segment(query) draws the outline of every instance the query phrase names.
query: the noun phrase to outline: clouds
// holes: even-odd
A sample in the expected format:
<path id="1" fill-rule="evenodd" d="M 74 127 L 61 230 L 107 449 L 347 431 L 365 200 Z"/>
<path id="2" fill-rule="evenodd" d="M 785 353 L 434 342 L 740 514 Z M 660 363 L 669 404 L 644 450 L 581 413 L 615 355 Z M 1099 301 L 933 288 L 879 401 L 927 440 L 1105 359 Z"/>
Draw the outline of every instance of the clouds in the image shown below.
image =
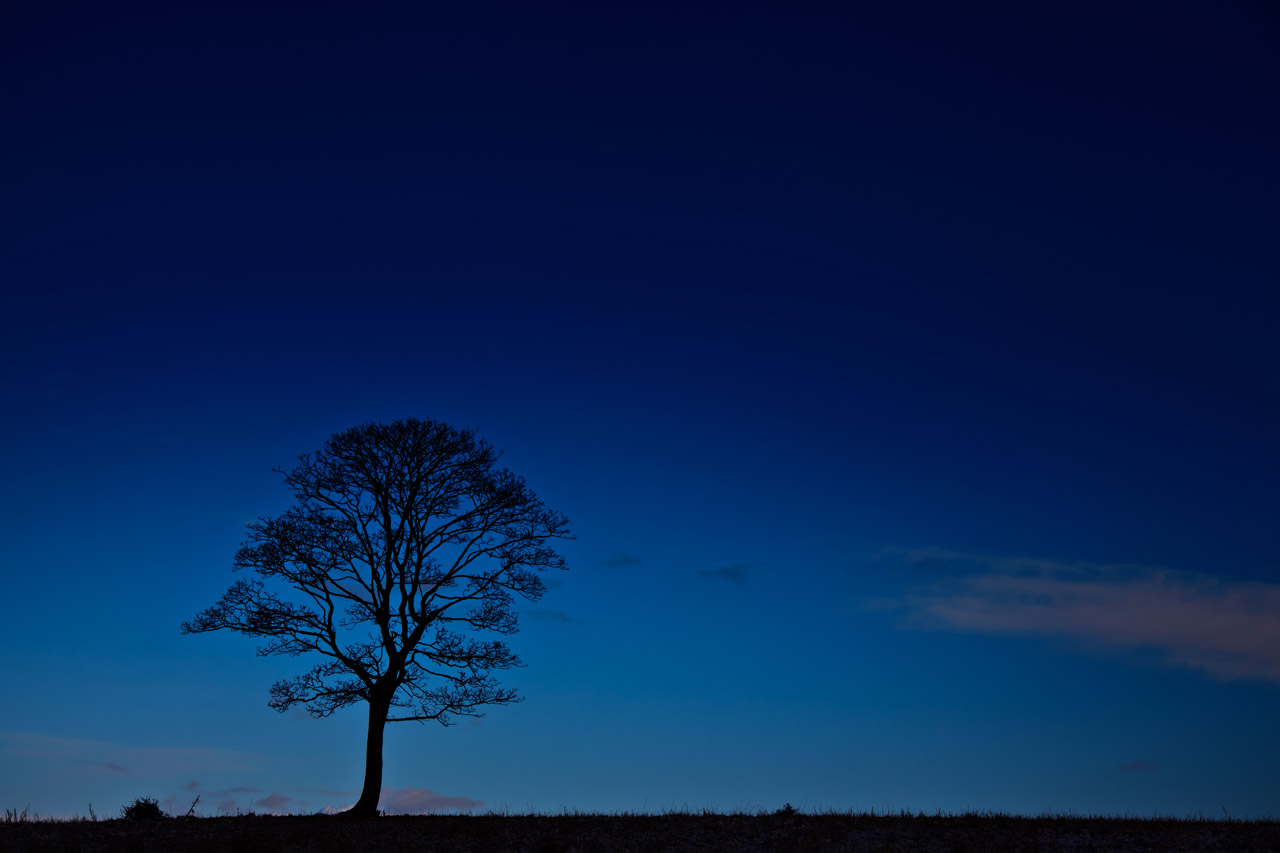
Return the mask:
<path id="1" fill-rule="evenodd" d="M 1174 572 L 1147 567 L 1057 563 L 1041 560 L 994 558 L 932 549 L 900 552 L 909 566 L 952 575 L 906 594 L 897 604 L 905 613 L 906 628 L 998 635 L 1059 636 L 1110 648 L 1155 650 L 1171 665 L 1194 669 L 1216 679 L 1257 679 L 1280 682 L 1280 584 L 1233 581 L 1209 575 Z"/>
<path id="2" fill-rule="evenodd" d="M 556 622 L 567 624 L 582 624 L 582 620 L 576 619 L 560 611 L 545 609 L 532 609 L 524 612 L 522 615 L 534 620 Z"/>
<path id="3" fill-rule="evenodd" d="M 211 790 L 198 780 L 193 780 L 181 786 L 181 793 L 172 793 L 162 801 L 162 809 L 172 815 L 184 814 L 189 810 L 194 814 L 202 814 L 205 808 L 212 807 L 217 814 L 228 816 L 254 812 L 260 808 L 269 813 L 281 814 L 302 810 L 306 802 L 274 792 L 264 797 L 256 798 L 252 796 L 245 798 L 235 796 L 243 794 L 255 795 L 261 793 L 260 788 L 248 786 L 236 786 Z M 193 793 L 199 795 L 194 799 L 190 798 Z"/>
<path id="4" fill-rule="evenodd" d="M 249 797 L 244 800 L 234 795 L 247 794 L 251 795 L 260 793 L 260 789 L 253 787 L 237 786 L 219 790 L 206 792 L 212 801 L 217 813 L 226 816 L 249 813 L 259 806 L 278 812 L 283 810 L 281 806 L 290 802 L 292 798 L 274 793 L 262 798 Z M 272 806 L 266 805 L 267 801 L 279 804 Z"/>
<path id="5" fill-rule="evenodd" d="M 378 806 L 382 811 L 393 814 L 417 814 L 447 811 L 469 811 L 483 806 L 483 802 L 465 797 L 447 796 L 435 793 L 425 788 L 407 787 L 398 789 L 384 786 Z"/>
<path id="6" fill-rule="evenodd" d="M 254 771 L 260 768 L 263 762 L 260 756 L 238 751 L 192 747 L 142 747 L 81 738 L 70 738 L 19 731 L 2 731 L 0 735 L 0 754 L 36 760 L 55 766 L 64 766 L 76 772 L 151 777 L 220 770 L 239 772 Z"/>
<path id="7" fill-rule="evenodd" d="M 254 805 L 265 809 L 271 812 L 280 812 L 286 809 L 290 803 L 294 802 L 294 798 L 278 793 L 273 793 L 254 801 Z"/>
<path id="8" fill-rule="evenodd" d="M 273 791 L 263 796 L 254 796 L 262 793 L 261 789 L 249 786 L 237 786 L 214 790 L 203 790 L 201 782 L 193 781 L 181 787 L 187 794 L 187 799 L 175 794 L 167 798 L 163 803 L 165 810 L 172 814 L 178 814 L 187 809 L 197 811 L 199 805 L 188 798 L 191 793 L 199 793 L 201 799 L 222 815 L 234 815 L 247 813 L 290 814 L 308 813 L 312 807 L 309 800 Z M 298 788 L 294 793 L 315 794 L 337 797 L 350 797 L 352 793 L 310 788 Z M 334 812 L 342 810 L 329 808 L 324 811 Z M 246 798 L 238 796 L 244 794 L 252 795 Z"/>
<path id="9" fill-rule="evenodd" d="M 1155 762 L 1148 760 L 1139 759 L 1122 764 L 1117 767 L 1117 771 L 1121 773 L 1131 773 L 1135 772 L 1146 773 L 1152 773 L 1157 770 L 1157 766 Z"/>
<path id="10" fill-rule="evenodd" d="M 706 569 L 700 569 L 695 573 L 701 578 L 723 581 L 737 585 L 744 585 L 753 580 L 763 572 L 765 567 L 760 564 L 740 562 L 733 562 Z M 643 561 L 629 554 L 621 553 L 610 559 L 601 561 L 602 565 L 609 568 L 629 568 L 642 565 Z"/>
<path id="11" fill-rule="evenodd" d="M 745 584 L 762 571 L 762 566 L 746 563 L 732 563 L 712 569 L 706 569 L 697 571 L 700 577 L 726 581 L 740 585 Z"/>
<path id="12" fill-rule="evenodd" d="M 383 787 L 379 798 L 379 810 L 388 814 L 410 815 L 431 813 L 472 811 L 482 807 L 484 802 L 465 797 L 440 795 L 426 788 L 411 787 L 399 788 Z M 327 808 L 323 811 L 331 814 L 343 812 L 351 808 L 352 803 L 336 808 Z"/>

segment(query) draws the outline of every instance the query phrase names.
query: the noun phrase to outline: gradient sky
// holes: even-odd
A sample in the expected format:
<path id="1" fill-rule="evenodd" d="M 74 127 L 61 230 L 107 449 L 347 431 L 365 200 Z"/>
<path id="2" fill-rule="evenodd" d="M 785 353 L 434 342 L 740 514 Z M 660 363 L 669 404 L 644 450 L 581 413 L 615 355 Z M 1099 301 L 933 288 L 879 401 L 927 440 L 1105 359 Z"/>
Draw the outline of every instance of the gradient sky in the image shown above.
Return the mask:
<path id="1" fill-rule="evenodd" d="M 514 646 L 529 665 L 506 678 L 528 701 L 452 727 L 394 724 L 387 733 L 384 809 L 435 810 L 887 809 L 1275 816 L 1280 813 L 1280 339 L 1276 336 L 1280 178 L 1280 18 L 1271 2 L 629 4 L 420 3 L 86 4 L 17 0 L 0 12 L 3 419 L 0 804 L 50 815 L 113 814 L 140 795 L 179 811 L 312 811 L 354 802 L 363 774 L 363 709 L 320 721 L 267 708 L 268 686 L 306 663 L 255 657 L 248 637 L 178 633 L 235 579 L 229 565 L 248 520 L 284 510 L 290 497 L 273 470 L 360 422 L 418 416 L 476 428 L 577 533 L 544 601 L 525 607 Z"/>

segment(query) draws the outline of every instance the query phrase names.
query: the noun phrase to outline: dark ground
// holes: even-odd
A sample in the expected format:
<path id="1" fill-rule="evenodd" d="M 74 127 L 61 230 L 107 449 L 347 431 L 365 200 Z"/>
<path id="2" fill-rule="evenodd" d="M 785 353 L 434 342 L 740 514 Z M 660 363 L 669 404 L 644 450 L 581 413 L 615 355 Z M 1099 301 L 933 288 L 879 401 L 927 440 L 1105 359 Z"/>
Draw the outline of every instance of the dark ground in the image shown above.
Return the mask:
<path id="1" fill-rule="evenodd" d="M 148 820 L 30 821 L 0 824 L 0 851 L 266 851 L 528 851 L 532 853 L 569 853 L 573 851 L 890 851 L 897 853 L 1015 851 L 1280 851 L 1280 821 L 1247 821 L 1071 817 L 947 816 L 667 814 L 663 815 L 463 816 L 388 817 L 362 822 L 323 816 L 301 817 L 252 816 Z"/>

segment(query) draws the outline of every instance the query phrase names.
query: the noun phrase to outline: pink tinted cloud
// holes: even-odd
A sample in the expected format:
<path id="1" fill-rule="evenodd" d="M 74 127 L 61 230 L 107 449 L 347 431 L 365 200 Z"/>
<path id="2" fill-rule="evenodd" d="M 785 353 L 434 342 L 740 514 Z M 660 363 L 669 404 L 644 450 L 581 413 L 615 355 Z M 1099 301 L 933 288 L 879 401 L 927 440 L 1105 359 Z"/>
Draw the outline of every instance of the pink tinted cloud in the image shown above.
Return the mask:
<path id="1" fill-rule="evenodd" d="M 399 788 L 383 787 L 379 804 L 381 811 L 396 814 L 416 814 L 446 811 L 468 811 L 481 807 L 483 802 L 465 797 L 445 796 L 424 788 L 409 787 Z"/>
<path id="2" fill-rule="evenodd" d="M 986 571 L 961 576 L 908 594 L 901 602 L 908 614 L 908 627 L 971 633 L 1058 635 L 1124 649 L 1152 649 L 1161 653 L 1170 664 L 1200 670 L 1214 678 L 1280 681 L 1280 584 L 1232 581 L 1211 576 L 1133 567 L 1068 566 L 1045 561 L 989 559 L 941 552 L 944 560 L 981 565 Z"/>
<path id="3" fill-rule="evenodd" d="M 216 798 L 215 807 L 220 814 L 227 815 L 234 815 L 243 810 L 249 811 L 255 801 L 251 798 L 242 802 L 232 795 L 239 794 L 255 794 L 260 793 L 260 789 L 253 787 L 237 786 L 220 790 L 207 792 L 210 798 Z"/>
<path id="4" fill-rule="evenodd" d="M 279 793 L 272 793 L 264 797 L 259 799 L 254 802 L 255 805 L 274 812 L 284 809 L 293 801 L 293 798 Z"/>
<path id="5" fill-rule="evenodd" d="M 428 789 L 415 787 L 394 788 L 384 786 L 380 795 L 379 810 L 386 813 L 407 815 L 442 812 L 472 811 L 483 806 L 483 802 L 465 797 L 449 796 L 438 794 Z M 330 814 L 343 812 L 351 808 L 351 803 L 342 806 L 325 808 L 323 811 Z"/>

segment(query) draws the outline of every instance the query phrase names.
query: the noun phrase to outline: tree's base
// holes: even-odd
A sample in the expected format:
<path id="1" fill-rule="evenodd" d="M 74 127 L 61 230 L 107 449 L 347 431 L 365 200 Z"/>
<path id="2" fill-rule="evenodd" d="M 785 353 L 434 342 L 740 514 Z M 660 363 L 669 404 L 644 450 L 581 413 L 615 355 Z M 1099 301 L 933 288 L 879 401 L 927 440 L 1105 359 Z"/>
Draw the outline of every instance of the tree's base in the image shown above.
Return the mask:
<path id="1" fill-rule="evenodd" d="M 368 807 L 363 807 L 357 804 L 357 806 L 345 811 L 337 813 L 335 817 L 351 820 L 367 820 L 377 818 L 381 814 L 376 806 Z"/>

